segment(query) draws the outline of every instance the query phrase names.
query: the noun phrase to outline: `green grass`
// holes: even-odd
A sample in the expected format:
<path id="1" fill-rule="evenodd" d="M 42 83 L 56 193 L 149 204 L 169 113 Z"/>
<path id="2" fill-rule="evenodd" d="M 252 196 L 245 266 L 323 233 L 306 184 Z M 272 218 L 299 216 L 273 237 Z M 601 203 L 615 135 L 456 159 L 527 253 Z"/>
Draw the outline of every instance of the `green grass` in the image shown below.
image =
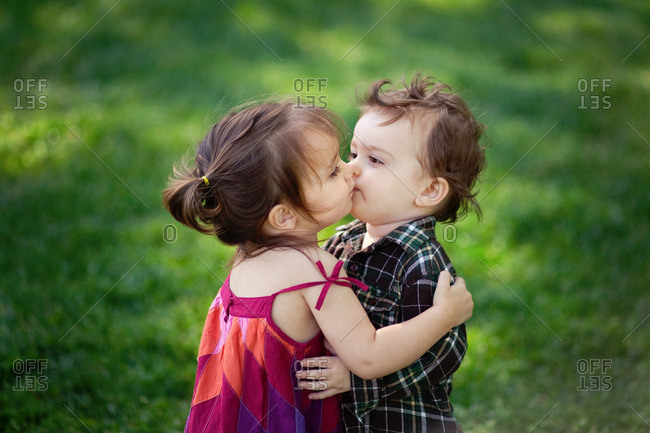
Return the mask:
<path id="1" fill-rule="evenodd" d="M 487 126 L 488 168 L 481 184 L 482 222 L 472 216 L 446 231 L 446 249 L 473 292 L 477 309 L 468 326 L 470 350 L 456 378 L 452 400 L 466 432 L 647 432 L 650 417 L 647 373 L 650 339 L 648 280 L 650 153 L 647 107 L 650 85 L 650 5 L 642 1 L 489 2 L 484 0 L 401 2 L 382 20 L 396 2 L 328 3 L 226 1 L 246 27 L 220 3 L 123 1 L 84 37 L 116 2 L 9 1 L 0 6 L 0 96 L 0 239 L 0 423 L 6 431 L 162 432 L 182 430 L 192 391 L 196 352 L 205 314 L 226 272 L 232 249 L 181 227 L 163 210 L 159 199 L 172 165 L 231 106 L 265 95 L 294 94 L 295 79 L 328 79 L 321 96 L 353 126 L 357 111 L 352 102 L 358 84 L 423 71 L 451 84 L 467 100 Z M 46 359 L 45 377 L 46 391 L 14 390 L 29 374 L 17 374 L 15 360 Z M 579 360 L 612 360 L 609 370 L 580 374 Z M 609 89 L 579 92 L 579 79 L 611 79 Z M 582 98 L 609 96 L 610 109 L 579 109 Z M 47 108 L 31 110 L 13 108 L 30 96 L 45 96 Z M 28 78 L 48 80 L 43 93 L 16 91 Z M 599 385 L 611 381 L 611 390 L 578 390 L 593 378 Z"/>

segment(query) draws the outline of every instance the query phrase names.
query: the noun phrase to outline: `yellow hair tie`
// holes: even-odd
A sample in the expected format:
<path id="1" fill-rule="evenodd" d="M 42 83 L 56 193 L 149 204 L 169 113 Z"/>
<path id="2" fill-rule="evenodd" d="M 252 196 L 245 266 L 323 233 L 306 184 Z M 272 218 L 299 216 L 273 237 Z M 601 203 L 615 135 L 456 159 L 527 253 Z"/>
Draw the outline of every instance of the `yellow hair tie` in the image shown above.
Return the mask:
<path id="1" fill-rule="evenodd" d="M 209 185 L 209 182 L 206 176 L 202 176 L 201 179 L 203 179 L 204 183 L 206 186 Z"/>

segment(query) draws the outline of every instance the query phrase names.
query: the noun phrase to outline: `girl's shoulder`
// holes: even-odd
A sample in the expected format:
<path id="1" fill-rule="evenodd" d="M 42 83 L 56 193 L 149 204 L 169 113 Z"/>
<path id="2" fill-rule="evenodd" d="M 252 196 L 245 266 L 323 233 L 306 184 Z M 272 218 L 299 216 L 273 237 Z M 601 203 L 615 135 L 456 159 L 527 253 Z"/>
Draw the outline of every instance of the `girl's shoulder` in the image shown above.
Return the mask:
<path id="1" fill-rule="evenodd" d="M 296 266 L 291 268 L 304 282 L 311 281 L 317 281 L 325 279 L 316 263 L 320 262 L 327 275 L 331 275 L 338 261 L 332 254 L 320 248 L 314 247 L 303 250 L 288 252 L 288 254 L 292 256 L 291 263 L 295 263 Z"/>
<path id="2" fill-rule="evenodd" d="M 287 288 L 305 283 L 322 281 L 326 280 L 316 263 L 321 263 L 327 276 L 331 275 L 338 261 L 333 255 L 319 248 L 314 247 L 301 250 L 289 249 L 270 251 L 251 259 L 247 259 L 235 266 L 230 273 L 230 280 L 231 288 L 237 296 L 267 296 Z"/>

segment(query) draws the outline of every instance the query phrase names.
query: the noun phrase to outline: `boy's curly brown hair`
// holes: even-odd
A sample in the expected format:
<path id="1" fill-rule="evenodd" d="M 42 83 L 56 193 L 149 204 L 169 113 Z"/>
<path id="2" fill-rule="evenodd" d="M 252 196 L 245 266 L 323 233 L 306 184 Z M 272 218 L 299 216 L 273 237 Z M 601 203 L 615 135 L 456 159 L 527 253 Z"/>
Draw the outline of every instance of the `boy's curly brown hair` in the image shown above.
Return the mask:
<path id="1" fill-rule="evenodd" d="M 481 210 L 476 199 L 476 192 L 471 192 L 479 176 L 485 167 L 485 149 L 478 144 L 485 127 L 475 119 L 466 103 L 446 85 L 429 76 L 423 78 L 420 73 L 416 73 L 409 84 L 404 83 L 400 88 L 394 87 L 386 91 L 381 88 L 393 83 L 389 80 L 380 80 L 372 83 L 361 100 L 361 115 L 371 110 L 379 110 L 389 116 L 384 125 L 390 124 L 407 115 L 415 129 L 416 125 L 425 128 L 424 134 L 423 153 L 419 159 L 424 171 L 436 177 L 442 177 L 449 183 L 450 191 L 442 207 L 434 215 L 437 221 L 452 223 L 463 217 L 474 208 L 480 219 Z"/>

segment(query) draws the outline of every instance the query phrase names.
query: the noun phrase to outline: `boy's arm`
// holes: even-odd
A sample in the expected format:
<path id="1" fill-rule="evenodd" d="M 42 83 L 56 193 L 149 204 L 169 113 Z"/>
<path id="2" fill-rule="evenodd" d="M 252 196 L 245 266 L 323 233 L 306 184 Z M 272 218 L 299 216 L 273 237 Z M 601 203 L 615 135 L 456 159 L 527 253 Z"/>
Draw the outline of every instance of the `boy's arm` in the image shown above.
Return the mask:
<path id="1" fill-rule="evenodd" d="M 437 383 L 454 372 L 458 367 L 466 350 L 466 338 L 463 325 L 455 328 L 433 348 L 441 349 L 442 358 L 437 357 L 433 349 L 408 367 L 390 375 L 374 380 L 365 380 L 351 373 L 351 394 L 354 404 L 356 413 L 361 416 L 371 411 L 383 401 L 389 398 L 394 399 L 401 399 L 430 388 Z M 448 372 L 449 365 L 453 365 Z"/>
<path id="2" fill-rule="evenodd" d="M 351 393 L 357 414 L 362 415 L 373 409 L 385 399 L 399 399 L 431 388 L 436 384 L 456 371 L 465 355 L 467 348 L 467 338 L 464 324 L 454 328 L 419 359 L 407 367 L 394 373 L 375 380 L 365 380 L 351 373 Z M 403 290 L 402 307 L 402 321 L 411 318 L 428 308 L 433 303 L 433 293 L 437 280 L 437 274 L 435 282 L 430 278 L 422 278 L 411 284 Z"/>
<path id="3" fill-rule="evenodd" d="M 341 263 L 324 251 L 320 250 L 321 262 L 316 263 L 320 266 L 323 275 L 332 275 L 334 267 L 336 280 L 328 280 L 328 284 L 324 287 L 319 283 L 299 291 L 324 335 L 338 353 L 342 361 L 358 376 L 368 379 L 375 377 L 381 377 L 391 372 L 409 365 L 428 350 L 429 346 L 446 334 L 450 328 L 470 318 L 473 310 L 473 303 L 471 295 L 466 289 L 464 282 L 459 278 L 456 284 L 451 285 L 451 276 L 448 271 L 441 274 L 432 306 L 419 315 L 401 323 L 376 329 L 369 319 L 365 310 L 352 290 L 340 284 L 340 280 L 346 277 L 344 271 L 340 269 Z M 317 271 L 315 267 L 305 269 L 306 281 L 316 278 Z"/>
<path id="4" fill-rule="evenodd" d="M 370 411 L 387 398 L 398 399 L 429 389 L 457 370 L 467 350 L 467 336 L 465 332 L 465 324 L 455 327 L 420 358 L 406 368 L 377 379 L 365 380 L 351 373 L 340 363 L 332 366 L 328 365 L 328 369 L 319 373 L 326 378 L 330 384 L 343 383 L 344 376 L 349 376 L 350 384 L 340 389 L 334 386 L 326 392 L 312 393 L 309 398 L 324 398 L 338 392 L 347 391 L 351 385 L 351 395 L 357 414 L 362 415 Z M 427 298 L 430 294 L 432 298 L 431 280 L 426 280 L 408 289 L 403 300 L 403 321 L 417 314 L 427 308 Z M 304 389 L 315 389 L 306 382 Z M 413 299 L 424 301 L 423 303 L 413 303 Z"/>

